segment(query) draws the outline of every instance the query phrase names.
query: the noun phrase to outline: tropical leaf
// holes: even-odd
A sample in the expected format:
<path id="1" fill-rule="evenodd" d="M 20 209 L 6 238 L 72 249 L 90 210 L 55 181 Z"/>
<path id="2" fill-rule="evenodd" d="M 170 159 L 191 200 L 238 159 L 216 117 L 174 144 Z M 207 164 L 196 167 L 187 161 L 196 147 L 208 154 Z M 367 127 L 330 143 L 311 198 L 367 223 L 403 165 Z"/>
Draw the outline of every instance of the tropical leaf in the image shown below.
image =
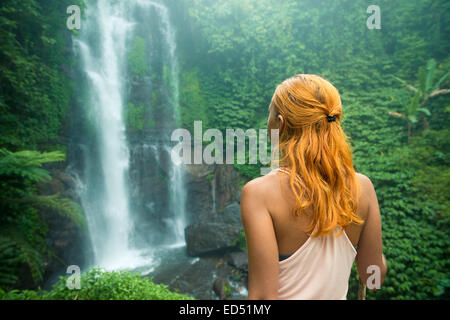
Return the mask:
<path id="1" fill-rule="evenodd" d="M 51 177 L 47 170 L 43 169 L 42 165 L 49 162 L 65 161 L 65 154 L 59 151 L 42 153 L 37 151 L 24 151 L 14 152 L 4 149 L 0 149 L 0 175 L 9 176 L 19 176 L 33 182 L 39 182 L 51 180 Z"/>
<path id="2" fill-rule="evenodd" d="M 411 101 L 408 112 L 408 117 L 414 116 L 415 117 L 419 101 L 421 93 L 420 91 L 417 91 Z"/>
<path id="3" fill-rule="evenodd" d="M 417 111 L 419 112 L 423 112 L 425 115 L 430 116 L 431 116 L 431 112 L 426 108 L 418 108 Z"/>
<path id="4" fill-rule="evenodd" d="M 30 195 L 23 198 L 17 201 L 28 204 L 32 206 L 43 208 L 51 209 L 60 215 L 69 219 L 74 222 L 79 228 L 84 228 L 88 225 L 84 216 L 82 208 L 75 202 L 67 198 L 62 197 L 58 194 L 54 195 L 47 196 L 37 195 Z"/>
<path id="5" fill-rule="evenodd" d="M 408 118 L 411 123 L 417 123 L 417 117 L 414 115 L 409 115 Z"/>
<path id="6" fill-rule="evenodd" d="M 450 71 L 448 72 L 443 76 L 439 79 L 433 88 L 433 91 L 438 90 L 440 86 L 446 79 L 450 74 Z"/>

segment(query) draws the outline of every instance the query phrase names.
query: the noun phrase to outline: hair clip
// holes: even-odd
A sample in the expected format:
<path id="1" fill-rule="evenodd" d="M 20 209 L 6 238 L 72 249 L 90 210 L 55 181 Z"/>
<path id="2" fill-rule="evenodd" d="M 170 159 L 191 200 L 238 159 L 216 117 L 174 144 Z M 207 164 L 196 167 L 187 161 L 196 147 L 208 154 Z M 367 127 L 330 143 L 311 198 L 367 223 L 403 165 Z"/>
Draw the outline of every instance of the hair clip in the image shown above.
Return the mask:
<path id="1" fill-rule="evenodd" d="M 334 116 L 327 116 L 328 122 L 335 122 L 337 118 L 336 115 L 332 115 Z"/>

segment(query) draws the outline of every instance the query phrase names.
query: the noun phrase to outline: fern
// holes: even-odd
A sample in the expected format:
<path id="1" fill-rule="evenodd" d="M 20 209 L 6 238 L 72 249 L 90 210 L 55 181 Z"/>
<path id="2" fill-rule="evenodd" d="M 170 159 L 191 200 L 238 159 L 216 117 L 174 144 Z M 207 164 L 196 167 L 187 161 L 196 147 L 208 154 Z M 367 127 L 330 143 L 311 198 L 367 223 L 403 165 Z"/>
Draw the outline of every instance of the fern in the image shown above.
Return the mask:
<path id="1" fill-rule="evenodd" d="M 4 149 L 0 149 L 0 176 L 19 176 L 33 182 L 39 182 L 51 180 L 51 177 L 47 170 L 43 169 L 42 166 L 44 163 L 61 161 L 65 161 L 65 154 L 59 151 L 43 153 L 36 151 L 24 151 L 14 152 Z"/>
<path id="2" fill-rule="evenodd" d="M 42 168 L 43 163 L 61 161 L 65 160 L 65 154 L 59 151 L 43 153 L 36 151 L 29 151 L 11 152 L 5 149 L 0 149 L 0 176 L 18 176 L 33 183 L 47 181 L 52 178 L 48 171 Z M 12 201 L 16 203 L 54 210 L 55 212 L 72 220 L 78 227 L 85 227 L 86 223 L 80 206 L 74 202 L 57 194 L 49 196 L 43 196 L 31 194 L 27 195 L 20 195 L 20 198 L 14 199 L 2 199 Z"/>
<path id="3" fill-rule="evenodd" d="M 47 196 L 31 195 L 20 200 L 20 201 L 27 202 L 31 205 L 37 207 L 54 210 L 55 212 L 64 217 L 68 218 L 76 224 L 79 228 L 84 228 L 88 225 L 84 216 L 82 208 L 75 202 L 67 198 L 62 197 L 58 194 L 54 195 Z"/>
<path id="4" fill-rule="evenodd" d="M 31 275 L 35 284 L 39 283 L 43 279 L 42 266 L 42 255 L 26 241 L 20 231 L 13 228 L 4 228 L 1 230 L 0 243 L 0 259 L 1 263 L 0 274 L 0 287 L 5 288 L 11 287 L 15 285 L 19 279 L 17 272 L 22 264 L 26 264 L 30 270 Z"/>
<path id="5" fill-rule="evenodd" d="M 81 207 L 76 203 L 57 194 L 45 196 L 34 194 L 36 183 L 51 180 L 51 174 L 42 167 L 45 163 L 65 160 L 65 154 L 59 151 L 42 153 L 37 151 L 24 151 L 14 152 L 4 149 L 0 149 L 0 178 L 2 182 L 0 186 L 0 202 L 2 227 L 0 234 L 0 288 L 13 288 L 19 281 L 19 271 L 24 264 L 28 267 L 33 280 L 36 285 L 43 280 L 43 255 L 48 253 L 45 243 L 45 233 L 41 229 L 46 227 L 41 218 L 33 208 L 50 210 L 73 221 L 78 227 L 85 228 L 86 222 Z"/>

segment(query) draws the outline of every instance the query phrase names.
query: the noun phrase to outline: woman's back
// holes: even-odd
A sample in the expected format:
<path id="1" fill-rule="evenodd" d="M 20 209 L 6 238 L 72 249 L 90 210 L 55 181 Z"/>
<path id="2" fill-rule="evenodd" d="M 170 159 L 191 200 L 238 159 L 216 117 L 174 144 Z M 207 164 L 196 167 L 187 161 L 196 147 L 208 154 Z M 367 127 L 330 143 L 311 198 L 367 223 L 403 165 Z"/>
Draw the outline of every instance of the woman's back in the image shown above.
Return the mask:
<path id="1" fill-rule="evenodd" d="M 298 216 L 292 214 L 296 204 L 295 199 L 289 187 L 289 176 L 279 170 L 274 170 L 272 173 L 260 179 L 262 183 L 267 183 L 268 187 L 271 191 L 267 195 L 271 201 L 269 201 L 269 210 L 273 221 L 280 255 L 289 255 L 293 253 L 303 245 L 308 240 L 309 236 L 306 231 L 311 221 L 312 208 L 308 208 L 304 213 Z M 345 231 L 353 246 L 357 246 L 363 225 L 352 224 L 347 227 Z M 365 220 L 367 216 L 367 195 L 361 193 L 359 199 L 359 205 L 357 211 L 358 216 Z M 356 174 L 360 182 L 367 178 L 361 174 Z"/>
<path id="2" fill-rule="evenodd" d="M 326 236 L 310 237 L 306 231 L 311 222 L 312 209 L 307 210 L 301 215 L 297 216 L 292 214 L 296 204 L 295 199 L 289 187 L 289 172 L 281 170 L 276 170 L 265 178 L 271 192 L 266 196 L 270 198 L 269 205 L 269 211 L 273 221 L 280 259 L 279 266 L 279 278 L 278 299 L 346 299 L 349 275 L 357 252 L 356 250 L 363 225 L 355 224 L 349 225 L 343 233 L 336 238 L 334 234 L 340 231 L 340 227 Z M 367 216 L 367 195 L 361 192 L 357 213 L 364 221 Z M 358 174 L 359 182 L 364 183 L 365 176 Z"/>

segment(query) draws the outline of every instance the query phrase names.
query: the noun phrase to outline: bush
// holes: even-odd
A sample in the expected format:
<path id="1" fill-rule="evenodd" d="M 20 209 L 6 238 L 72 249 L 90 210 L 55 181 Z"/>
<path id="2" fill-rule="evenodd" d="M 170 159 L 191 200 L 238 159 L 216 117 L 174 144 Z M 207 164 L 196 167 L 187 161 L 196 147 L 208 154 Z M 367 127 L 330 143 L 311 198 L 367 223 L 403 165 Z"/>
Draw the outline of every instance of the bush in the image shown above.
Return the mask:
<path id="1" fill-rule="evenodd" d="M 92 268 L 81 275 L 81 290 L 72 290 L 68 289 L 66 283 L 69 276 L 61 276 L 59 281 L 53 287 L 51 291 L 40 290 L 36 291 L 28 290 L 23 291 L 15 290 L 7 292 L 0 290 L 0 300 L 193 300 L 194 298 L 189 296 L 172 292 L 168 290 L 166 285 L 153 283 L 152 279 L 148 278 L 142 278 L 139 273 L 126 271 L 112 272 L 107 272 L 97 268 Z"/>

